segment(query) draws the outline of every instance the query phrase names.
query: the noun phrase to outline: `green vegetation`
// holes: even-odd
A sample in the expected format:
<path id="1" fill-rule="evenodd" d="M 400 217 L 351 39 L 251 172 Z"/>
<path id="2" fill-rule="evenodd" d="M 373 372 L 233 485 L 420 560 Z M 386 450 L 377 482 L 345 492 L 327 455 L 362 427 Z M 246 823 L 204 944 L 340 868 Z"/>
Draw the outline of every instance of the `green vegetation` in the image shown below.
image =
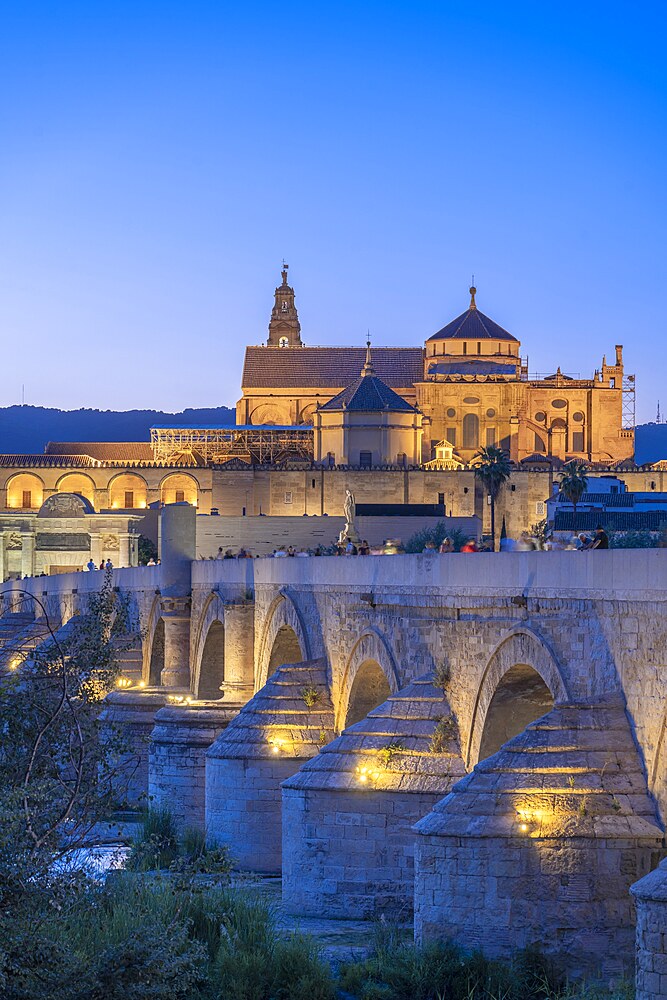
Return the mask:
<path id="1" fill-rule="evenodd" d="M 194 889 L 179 881 L 118 875 L 105 887 L 81 883 L 62 911 L 46 907 L 37 927 L 22 927 L 10 951 L 0 952 L 0 993 L 5 1000 L 211 1000 L 335 1000 L 332 974 L 311 940 L 297 935 L 284 939 L 278 935 L 270 909 L 260 899 L 226 889 Z"/>
<path id="2" fill-rule="evenodd" d="M 576 513 L 577 505 L 588 488 L 587 466 L 583 462 L 576 460 L 572 460 L 564 464 L 559 485 L 560 492 L 567 500 L 573 504 L 574 517 L 576 522 Z"/>
<path id="3" fill-rule="evenodd" d="M 564 988 L 558 981 L 549 962 L 536 951 L 519 952 L 511 963 L 488 959 L 478 952 L 468 952 L 451 943 L 430 944 L 421 949 L 402 941 L 400 932 L 381 922 L 377 926 L 374 949 L 368 959 L 344 965 L 340 971 L 340 986 L 345 993 L 356 1000 L 630 1000 L 635 996 L 631 983 L 624 983 L 615 991 L 600 987 L 586 986 L 575 989 Z"/>
<path id="4" fill-rule="evenodd" d="M 319 702 L 320 698 L 320 692 L 315 686 L 310 685 L 304 687 L 301 691 L 301 697 L 307 707 L 310 708 Z"/>
<path id="5" fill-rule="evenodd" d="M 474 460 L 474 473 L 476 478 L 482 485 L 490 499 L 491 531 L 492 550 L 495 550 L 495 504 L 502 487 L 511 474 L 511 463 L 505 452 L 494 446 L 490 445 L 480 449 Z"/>
<path id="6" fill-rule="evenodd" d="M 457 740 L 459 735 L 457 722 L 455 716 L 449 715 L 439 719 L 437 723 L 431 739 L 430 749 L 432 753 L 443 753 L 449 750 L 451 742 Z"/>
<path id="7" fill-rule="evenodd" d="M 165 809 L 150 809 L 144 816 L 141 832 L 134 842 L 125 864 L 127 870 L 137 872 L 157 871 L 166 869 L 183 874 L 214 874 L 224 876 L 230 873 L 232 865 L 227 848 L 208 843 L 205 833 L 195 828 L 186 829 L 180 839 L 170 812 Z"/>
<path id="8" fill-rule="evenodd" d="M 443 521 L 433 527 L 424 529 L 414 534 L 408 541 L 405 546 L 405 553 L 419 553 L 423 551 L 427 542 L 432 542 L 437 549 L 447 536 L 451 539 L 455 551 L 459 551 L 462 545 L 468 540 L 468 536 L 458 529 L 448 529 L 446 522 Z"/>
<path id="9" fill-rule="evenodd" d="M 394 756 L 405 751 L 404 745 L 399 742 L 393 742 L 379 749 L 378 752 L 378 757 L 385 768 L 388 768 L 391 761 Z"/>

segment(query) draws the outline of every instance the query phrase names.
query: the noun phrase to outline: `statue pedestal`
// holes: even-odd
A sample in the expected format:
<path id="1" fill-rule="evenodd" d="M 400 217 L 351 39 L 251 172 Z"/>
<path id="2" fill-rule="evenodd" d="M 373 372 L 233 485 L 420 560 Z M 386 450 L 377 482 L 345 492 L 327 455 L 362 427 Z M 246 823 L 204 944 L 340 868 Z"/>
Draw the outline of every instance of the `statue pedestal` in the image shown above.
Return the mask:
<path id="1" fill-rule="evenodd" d="M 341 531 L 339 535 L 338 542 L 341 545 L 345 545 L 349 539 L 356 545 L 360 544 L 361 540 L 354 524 L 346 523 L 345 527 Z"/>

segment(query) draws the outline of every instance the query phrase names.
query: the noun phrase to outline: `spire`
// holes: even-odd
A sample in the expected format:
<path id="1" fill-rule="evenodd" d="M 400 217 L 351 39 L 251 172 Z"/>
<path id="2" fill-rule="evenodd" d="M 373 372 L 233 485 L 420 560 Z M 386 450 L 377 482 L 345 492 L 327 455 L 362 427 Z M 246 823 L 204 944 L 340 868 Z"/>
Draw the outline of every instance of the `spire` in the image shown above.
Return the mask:
<path id="1" fill-rule="evenodd" d="M 474 281 L 474 273 L 472 276 L 472 281 L 469 290 L 471 297 L 470 306 L 470 310 L 476 310 L 476 303 L 475 301 L 476 289 Z"/>
<path id="2" fill-rule="evenodd" d="M 362 377 L 375 374 L 372 364 L 371 355 L 371 347 L 370 334 L 366 343 L 367 348 L 365 362 L 360 373 Z"/>

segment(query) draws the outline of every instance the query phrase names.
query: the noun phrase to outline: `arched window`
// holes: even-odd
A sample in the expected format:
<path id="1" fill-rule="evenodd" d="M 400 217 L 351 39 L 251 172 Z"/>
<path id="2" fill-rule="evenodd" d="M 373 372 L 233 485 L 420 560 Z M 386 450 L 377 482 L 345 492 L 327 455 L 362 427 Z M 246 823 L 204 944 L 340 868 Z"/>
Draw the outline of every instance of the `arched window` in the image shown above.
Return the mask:
<path id="1" fill-rule="evenodd" d="M 463 449 L 475 449 L 479 447 L 479 420 L 476 414 L 468 413 L 463 417 Z"/>

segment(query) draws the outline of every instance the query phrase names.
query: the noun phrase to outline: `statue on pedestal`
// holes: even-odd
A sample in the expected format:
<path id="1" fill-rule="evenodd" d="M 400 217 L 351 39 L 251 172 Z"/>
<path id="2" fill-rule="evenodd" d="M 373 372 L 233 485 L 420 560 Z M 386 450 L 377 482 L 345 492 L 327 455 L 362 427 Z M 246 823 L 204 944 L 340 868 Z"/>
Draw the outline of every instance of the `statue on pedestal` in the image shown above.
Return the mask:
<path id="1" fill-rule="evenodd" d="M 356 510 L 356 504 L 354 495 L 351 490 L 347 487 L 344 505 L 344 513 L 346 521 L 345 527 L 341 531 L 338 540 L 339 544 L 345 544 L 348 539 L 356 544 L 360 541 L 358 533 L 354 522 Z"/>

